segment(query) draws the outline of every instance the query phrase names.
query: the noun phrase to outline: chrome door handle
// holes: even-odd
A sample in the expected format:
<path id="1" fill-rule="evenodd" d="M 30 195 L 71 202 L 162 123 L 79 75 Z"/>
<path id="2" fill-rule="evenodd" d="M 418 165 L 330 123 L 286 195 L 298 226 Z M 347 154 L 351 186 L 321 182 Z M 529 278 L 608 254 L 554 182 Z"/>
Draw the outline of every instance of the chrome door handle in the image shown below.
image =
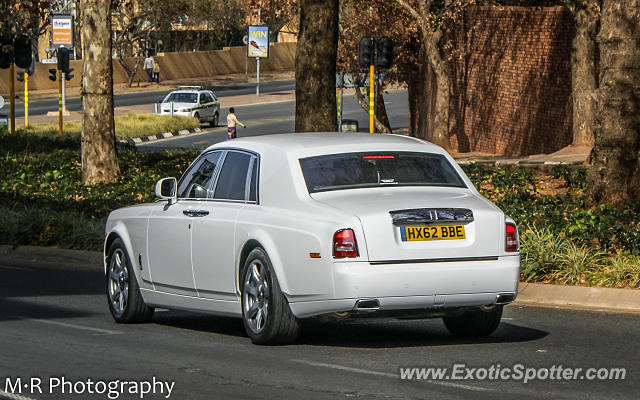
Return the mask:
<path id="1" fill-rule="evenodd" d="M 183 214 L 190 217 L 201 217 L 205 216 L 209 214 L 209 211 L 203 210 L 183 210 Z"/>

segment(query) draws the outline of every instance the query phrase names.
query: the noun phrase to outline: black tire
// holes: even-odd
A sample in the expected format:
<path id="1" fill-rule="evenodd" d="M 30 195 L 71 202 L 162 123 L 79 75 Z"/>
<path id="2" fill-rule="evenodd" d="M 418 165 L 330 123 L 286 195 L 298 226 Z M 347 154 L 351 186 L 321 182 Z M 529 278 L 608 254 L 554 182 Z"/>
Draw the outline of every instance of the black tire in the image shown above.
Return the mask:
<path id="1" fill-rule="evenodd" d="M 498 305 L 488 309 L 481 308 L 465 311 L 459 315 L 443 317 L 444 324 L 453 335 L 463 337 L 482 337 L 491 335 L 497 328 L 500 322 L 503 310 L 503 305 Z"/>
<path id="2" fill-rule="evenodd" d="M 293 314 L 285 297 L 281 291 L 271 263 L 264 249 L 258 247 L 251 251 L 243 267 L 241 275 L 241 282 L 243 321 L 247 334 L 255 344 L 269 345 L 280 344 L 289 344 L 296 341 L 300 333 L 301 323 Z M 261 325 L 259 322 L 259 314 L 263 314 Z"/>
<path id="3" fill-rule="evenodd" d="M 194 119 L 195 118 L 200 122 L 198 123 L 202 123 L 202 119 L 201 121 L 199 113 L 196 112 L 194 115 Z"/>
<path id="4" fill-rule="evenodd" d="M 210 123 L 210 127 L 217 127 L 218 125 L 219 116 L 218 113 L 215 113 L 211 122 Z"/>
<path id="5" fill-rule="evenodd" d="M 120 238 L 116 238 L 109 248 L 107 260 L 107 268 L 105 278 L 105 283 L 107 300 L 111 314 L 114 320 L 119 323 L 135 323 L 148 322 L 151 318 L 154 312 L 154 308 L 147 306 L 144 302 L 130 261 L 125 247 Z"/>

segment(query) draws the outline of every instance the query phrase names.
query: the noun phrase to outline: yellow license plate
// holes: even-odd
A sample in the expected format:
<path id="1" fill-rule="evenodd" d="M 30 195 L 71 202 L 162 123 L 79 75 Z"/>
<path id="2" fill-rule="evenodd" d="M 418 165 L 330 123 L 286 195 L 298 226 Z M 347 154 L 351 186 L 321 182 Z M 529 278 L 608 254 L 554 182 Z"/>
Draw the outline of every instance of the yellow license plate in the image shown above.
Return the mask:
<path id="1" fill-rule="evenodd" d="M 427 226 L 406 226 L 400 227 L 401 237 L 402 241 L 419 241 L 442 240 L 448 240 L 465 239 L 464 225 L 431 225 Z"/>

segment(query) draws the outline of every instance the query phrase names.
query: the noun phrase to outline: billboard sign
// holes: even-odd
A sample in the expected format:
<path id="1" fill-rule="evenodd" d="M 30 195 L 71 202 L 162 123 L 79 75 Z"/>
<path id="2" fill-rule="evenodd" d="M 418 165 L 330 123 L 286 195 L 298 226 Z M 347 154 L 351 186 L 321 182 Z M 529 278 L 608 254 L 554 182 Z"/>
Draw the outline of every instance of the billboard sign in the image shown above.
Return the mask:
<path id="1" fill-rule="evenodd" d="M 263 25 L 259 26 L 251 25 L 248 28 L 248 38 L 247 51 L 248 57 L 257 58 L 269 58 L 269 30 L 268 26 Z"/>
<path id="2" fill-rule="evenodd" d="M 73 16 L 70 14 L 53 14 L 51 24 L 52 28 L 51 41 L 52 47 L 57 48 L 64 47 L 73 48 L 74 32 Z"/>

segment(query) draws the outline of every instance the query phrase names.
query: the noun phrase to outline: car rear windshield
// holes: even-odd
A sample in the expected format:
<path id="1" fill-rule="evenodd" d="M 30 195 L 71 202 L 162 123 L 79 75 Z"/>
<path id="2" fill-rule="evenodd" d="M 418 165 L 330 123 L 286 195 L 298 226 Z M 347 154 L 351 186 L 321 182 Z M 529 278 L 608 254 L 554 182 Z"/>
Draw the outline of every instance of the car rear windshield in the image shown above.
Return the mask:
<path id="1" fill-rule="evenodd" d="M 197 103 L 198 98 L 198 94 L 196 93 L 189 93 L 173 92 L 175 93 L 171 93 L 165 100 L 165 103 L 169 102 L 186 103 Z"/>
<path id="2" fill-rule="evenodd" d="M 300 159 L 300 163 L 309 193 L 345 189 L 387 186 L 431 186 L 466 187 L 464 182 L 451 164 L 443 155 L 430 153 L 408 152 L 358 152 L 317 156 Z"/>

